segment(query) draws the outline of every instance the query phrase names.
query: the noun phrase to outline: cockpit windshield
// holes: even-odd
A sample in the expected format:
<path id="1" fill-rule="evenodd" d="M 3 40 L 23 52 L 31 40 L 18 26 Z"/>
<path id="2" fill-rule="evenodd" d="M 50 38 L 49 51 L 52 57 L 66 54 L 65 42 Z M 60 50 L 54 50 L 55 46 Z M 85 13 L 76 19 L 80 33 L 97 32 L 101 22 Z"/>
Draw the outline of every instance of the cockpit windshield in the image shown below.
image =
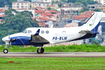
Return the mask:
<path id="1" fill-rule="evenodd" d="M 27 33 L 27 30 L 25 30 L 21 33 Z"/>
<path id="2" fill-rule="evenodd" d="M 30 30 L 25 30 L 21 33 L 25 33 L 30 34 L 33 32 Z"/>

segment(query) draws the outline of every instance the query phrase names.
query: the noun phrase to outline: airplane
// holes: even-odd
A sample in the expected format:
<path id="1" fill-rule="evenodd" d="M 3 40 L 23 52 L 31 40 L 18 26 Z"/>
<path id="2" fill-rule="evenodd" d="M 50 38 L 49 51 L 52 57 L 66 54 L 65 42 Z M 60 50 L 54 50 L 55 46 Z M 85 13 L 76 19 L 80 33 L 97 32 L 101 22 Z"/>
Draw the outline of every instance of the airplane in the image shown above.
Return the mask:
<path id="1" fill-rule="evenodd" d="M 95 35 L 99 33 L 97 32 L 100 22 L 103 12 L 96 12 L 87 20 L 86 24 L 83 25 L 78 27 L 61 28 L 37 28 L 33 27 L 27 28 L 22 32 L 6 36 L 7 37 L 2 38 L 2 42 L 3 40 L 6 44 L 5 45 L 5 49 L 3 51 L 4 54 L 7 54 L 8 52 L 7 46 L 8 44 L 11 45 L 32 45 L 36 47 L 41 47 L 37 49 L 37 53 L 44 53 L 44 50 L 43 45 L 48 44 L 53 44 L 65 42 L 68 42 L 76 40 L 91 38 L 97 36 Z"/>

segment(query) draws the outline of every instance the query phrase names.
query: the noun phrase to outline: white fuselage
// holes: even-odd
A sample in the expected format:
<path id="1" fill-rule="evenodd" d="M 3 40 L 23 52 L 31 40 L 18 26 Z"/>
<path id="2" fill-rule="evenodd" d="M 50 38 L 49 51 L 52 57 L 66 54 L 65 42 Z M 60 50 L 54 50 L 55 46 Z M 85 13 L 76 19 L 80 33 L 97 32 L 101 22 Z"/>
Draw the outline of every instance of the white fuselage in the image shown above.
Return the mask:
<path id="1" fill-rule="evenodd" d="M 70 41 L 81 37 L 85 35 L 86 34 L 82 34 L 78 33 L 80 32 L 80 27 L 73 27 L 69 28 L 28 28 L 23 32 L 14 34 L 7 36 L 2 39 L 3 41 L 8 42 L 10 41 L 9 37 L 12 38 L 16 39 L 14 38 L 20 39 L 21 42 L 24 43 L 25 46 L 25 44 L 23 40 L 22 41 L 23 38 L 27 40 L 30 40 L 31 39 L 31 35 L 33 35 L 38 31 L 36 30 L 40 29 L 39 35 L 48 41 L 49 41 L 50 44 L 58 43 Z M 26 38 L 27 37 L 29 38 Z"/>

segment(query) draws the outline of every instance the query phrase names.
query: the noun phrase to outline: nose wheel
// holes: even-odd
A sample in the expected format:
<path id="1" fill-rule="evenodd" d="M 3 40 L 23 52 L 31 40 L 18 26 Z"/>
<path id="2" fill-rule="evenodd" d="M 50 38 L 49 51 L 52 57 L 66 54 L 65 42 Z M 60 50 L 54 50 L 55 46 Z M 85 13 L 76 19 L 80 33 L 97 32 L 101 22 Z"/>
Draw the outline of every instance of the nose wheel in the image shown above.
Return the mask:
<path id="1" fill-rule="evenodd" d="M 7 48 L 8 44 L 6 42 L 5 47 L 5 49 L 3 51 L 4 54 L 7 54 L 8 53 L 8 49 Z"/>
<path id="2" fill-rule="evenodd" d="M 9 53 L 8 52 L 8 49 L 4 49 L 3 52 L 5 54 Z"/>
<path id="3" fill-rule="evenodd" d="M 37 51 L 37 53 L 42 54 L 40 53 L 44 53 L 44 48 L 38 48 Z"/>

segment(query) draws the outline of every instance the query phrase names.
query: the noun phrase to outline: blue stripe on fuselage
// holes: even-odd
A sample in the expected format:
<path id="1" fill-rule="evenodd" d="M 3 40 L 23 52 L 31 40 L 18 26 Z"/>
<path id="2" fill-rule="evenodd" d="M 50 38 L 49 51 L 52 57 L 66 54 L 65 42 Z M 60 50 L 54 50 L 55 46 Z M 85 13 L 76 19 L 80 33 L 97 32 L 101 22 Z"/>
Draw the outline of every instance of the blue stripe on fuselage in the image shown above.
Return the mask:
<path id="1" fill-rule="evenodd" d="M 32 38 L 31 37 L 25 36 L 15 36 L 17 37 L 12 37 L 10 40 L 12 41 L 12 39 L 16 39 L 17 40 L 12 42 L 11 41 L 11 45 L 30 45 L 32 44 L 28 41 Z"/>

